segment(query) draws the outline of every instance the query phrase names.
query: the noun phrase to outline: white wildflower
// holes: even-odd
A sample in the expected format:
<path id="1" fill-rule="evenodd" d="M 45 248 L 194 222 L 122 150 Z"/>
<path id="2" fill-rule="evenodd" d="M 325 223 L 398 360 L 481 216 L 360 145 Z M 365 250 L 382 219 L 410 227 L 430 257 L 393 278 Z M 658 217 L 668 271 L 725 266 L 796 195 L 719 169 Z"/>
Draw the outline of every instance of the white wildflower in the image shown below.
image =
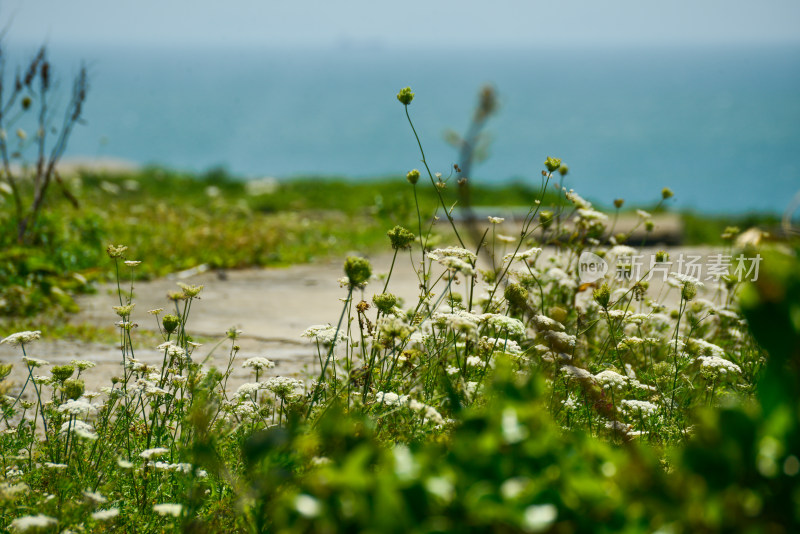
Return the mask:
<path id="1" fill-rule="evenodd" d="M 617 258 L 624 257 L 630 257 L 636 255 L 637 251 L 635 248 L 629 246 L 623 245 L 617 245 L 608 250 L 608 254 L 613 256 Z"/>
<path id="2" fill-rule="evenodd" d="M 616 389 L 620 390 L 624 388 L 627 383 L 627 377 L 623 376 L 616 372 L 611 370 L 605 370 L 595 375 L 595 379 L 601 384 L 604 389 Z"/>
<path id="3" fill-rule="evenodd" d="M 105 521 L 113 518 L 119 515 L 119 508 L 111 508 L 104 510 L 99 510 L 91 514 L 92 518 L 97 521 Z"/>
<path id="4" fill-rule="evenodd" d="M 273 377 L 264 382 L 264 387 L 275 394 L 279 398 L 285 401 L 295 400 L 304 394 L 304 385 L 302 381 L 293 378 L 285 377 Z"/>
<path id="5" fill-rule="evenodd" d="M 33 516 L 24 516 L 13 520 L 9 526 L 12 531 L 23 532 L 27 531 L 30 529 L 42 529 L 56 525 L 59 521 L 54 518 L 40 514 Z"/>
<path id="6" fill-rule="evenodd" d="M 577 213 L 580 219 L 587 221 L 595 221 L 593 222 L 606 221 L 609 217 L 607 215 L 601 212 L 592 209 L 582 208 L 577 209 Z"/>
<path id="7" fill-rule="evenodd" d="M 559 322 L 546 316 L 540 314 L 533 317 L 532 320 L 537 329 L 544 331 L 547 330 L 554 330 L 563 331 L 565 327 Z"/>
<path id="8" fill-rule="evenodd" d="M 247 383 L 240 385 L 235 394 L 236 398 L 244 399 L 248 397 L 251 397 L 256 394 L 259 390 L 264 388 L 264 383 L 255 382 L 253 383 Z"/>
<path id="9" fill-rule="evenodd" d="M 701 367 L 706 370 L 714 373 L 725 374 L 729 372 L 737 374 L 741 374 L 741 368 L 734 363 L 726 359 L 712 355 L 710 356 L 701 356 L 697 358 L 701 363 Z"/>
<path id="10" fill-rule="evenodd" d="M 76 420 L 74 421 L 68 421 L 62 424 L 61 429 L 62 432 L 71 432 L 77 436 L 85 439 L 94 440 L 98 438 L 92 426 L 85 422 L 80 420 Z"/>
<path id="11" fill-rule="evenodd" d="M 97 407 L 83 400 L 74 400 L 70 399 L 60 406 L 58 407 L 58 411 L 62 413 L 67 413 L 76 416 L 85 416 L 89 414 L 97 412 Z"/>
<path id="12" fill-rule="evenodd" d="M 636 415 L 640 414 L 644 416 L 650 416 L 656 414 L 659 409 L 658 405 L 647 401 L 633 400 L 629 400 L 625 399 L 620 402 L 620 410 L 631 415 Z"/>
<path id="13" fill-rule="evenodd" d="M 69 363 L 81 371 L 82 371 L 96 367 L 95 363 L 87 360 L 71 360 Z"/>
<path id="14" fill-rule="evenodd" d="M 521 337 L 525 335 L 525 325 L 518 319 L 499 314 L 494 314 L 488 313 L 480 316 L 480 320 L 497 331 L 507 333 L 509 337 Z"/>
<path id="15" fill-rule="evenodd" d="M 324 345 L 330 345 L 334 343 L 334 337 L 336 340 L 337 345 L 348 342 L 349 339 L 343 330 L 340 329 L 337 336 L 337 329 L 329 324 L 327 325 L 315 325 L 307 328 L 301 335 L 302 337 L 312 338 Z"/>
<path id="16" fill-rule="evenodd" d="M 439 264 L 454 272 L 460 272 L 465 275 L 474 277 L 475 273 L 474 267 L 469 263 L 456 257 L 444 256 L 446 257 L 434 258 Z M 429 256 L 433 258 L 432 252 Z"/>
<path id="17" fill-rule="evenodd" d="M 408 400 L 408 395 L 399 395 L 393 392 L 384 392 L 380 391 L 375 394 L 375 399 L 377 403 L 384 404 L 388 406 L 403 405 L 407 404 Z"/>
<path id="18" fill-rule="evenodd" d="M 670 272 L 667 282 L 674 287 L 680 287 L 687 283 L 693 284 L 699 288 L 703 288 L 705 284 L 697 278 L 683 273 L 677 272 Z"/>
<path id="19" fill-rule="evenodd" d="M 688 338 L 688 345 L 693 352 L 703 356 L 712 356 L 722 358 L 725 356 L 725 351 L 717 345 L 702 339 L 696 338 Z"/>
<path id="20" fill-rule="evenodd" d="M 307 518 L 312 518 L 318 516 L 321 510 L 321 506 L 318 500 L 306 494 L 300 494 L 295 499 L 295 509 L 303 516 Z"/>
<path id="21" fill-rule="evenodd" d="M 12 334 L 1 340 L 0 339 L 0 344 L 7 343 L 13 345 L 17 345 L 26 344 L 38 339 L 42 336 L 40 331 L 23 331 Z"/>
<path id="22" fill-rule="evenodd" d="M 35 368 L 41 367 L 45 365 L 49 365 L 50 362 L 43 360 L 35 358 L 27 357 L 24 356 L 22 359 L 28 367 Z"/>
<path id="23" fill-rule="evenodd" d="M 106 503 L 107 499 L 103 495 L 97 492 L 83 491 L 83 495 L 93 502 L 100 504 Z"/>
<path id="24" fill-rule="evenodd" d="M 172 516 L 177 517 L 181 515 L 183 508 L 182 504 L 166 503 L 153 505 L 153 511 L 163 516 L 171 515 Z"/>
<path id="25" fill-rule="evenodd" d="M 450 247 L 443 249 L 436 249 L 428 253 L 428 256 L 435 261 L 439 261 L 444 258 L 456 258 L 463 261 L 472 262 L 476 261 L 476 255 L 470 251 L 459 247 Z"/>
<path id="26" fill-rule="evenodd" d="M 275 363 L 266 358 L 262 357 L 253 357 L 246 360 L 242 365 L 243 369 L 249 367 L 259 371 L 263 369 L 270 369 L 275 367 Z"/>
<path id="27" fill-rule="evenodd" d="M 503 258 L 503 262 L 506 263 L 512 261 L 524 261 L 542 252 L 542 248 L 534 247 L 524 251 L 516 253 L 512 253 L 506 254 Z"/>
<path id="28" fill-rule="evenodd" d="M 570 190 L 565 193 L 566 198 L 571 202 L 578 208 L 587 209 L 592 209 L 592 204 L 581 197 L 572 190 Z"/>
<path id="29" fill-rule="evenodd" d="M 42 465 L 50 469 L 65 469 L 68 467 L 67 464 L 46 462 Z"/>
<path id="30" fill-rule="evenodd" d="M 139 454 L 140 457 L 147 460 L 155 456 L 160 456 L 169 453 L 169 449 L 161 447 L 146 449 Z"/>
<path id="31" fill-rule="evenodd" d="M 467 366 L 478 367 L 483 367 L 485 366 L 485 362 L 479 357 L 475 356 L 469 356 L 466 362 Z"/>

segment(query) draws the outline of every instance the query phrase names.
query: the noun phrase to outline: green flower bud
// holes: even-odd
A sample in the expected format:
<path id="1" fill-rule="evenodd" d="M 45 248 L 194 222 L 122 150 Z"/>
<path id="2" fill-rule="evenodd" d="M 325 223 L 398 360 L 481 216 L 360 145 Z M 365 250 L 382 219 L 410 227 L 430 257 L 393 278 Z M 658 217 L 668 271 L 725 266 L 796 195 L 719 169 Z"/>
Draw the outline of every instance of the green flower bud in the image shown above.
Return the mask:
<path id="1" fill-rule="evenodd" d="M 22 99 L 21 103 L 23 110 L 27 110 L 31 107 L 32 101 L 31 97 L 26 96 Z"/>
<path id="2" fill-rule="evenodd" d="M 383 293 L 378 295 L 374 295 L 372 300 L 375 305 L 379 310 L 381 312 L 385 314 L 390 314 L 393 309 L 397 303 L 397 297 L 390 293 Z"/>
<path id="3" fill-rule="evenodd" d="M 127 246 L 121 245 L 112 245 L 107 246 L 107 253 L 109 257 L 113 259 L 123 257 L 124 253 L 127 249 Z"/>
<path id="4" fill-rule="evenodd" d="M 645 229 L 648 233 L 653 231 L 655 226 L 653 221 L 650 219 L 649 219 L 645 221 Z"/>
<path id="5" fill-rule="evenodd" d="M 358 286 L 367 282 L 372 275 L 371 264 L 364 258 L 350 256 L 346 260 L 344 266 L 344 270 L 351 286 Z"/>
<path id="6" fill-rule="evenodd" d="M 624 202 L 624 199 L 615 199 L 613 203 L 616 208 L 619 209 L 623 206 Z"/>
<path id="7" fill-rule="evenodd" d="M 545 166 L 550 173 L 554 172 L 560 168 L 561 164 L 561 159 L 548 157 L 544 163 Z"/>
<path id="8" fill-rule="evenodd" d="M 162 325 L 167 334 L 172 334 L 176 330 L 180 323 L 180 319 L 177 315 L 170 314 L 166 315 L 162 318 Z"/>
<path id="9" fill-rule="evenodd" d="M 593 295 L 594 300 L 604 309 L 606 309 L 609 303 L 611 292 L 609 287 L 607 283 L 603 283 L 601 287 L 594 290 Z"/>
<path id="10" fill-rule="evenodd" d="M 690 301 L 696 297 L 697 293 L 697 288 L 695 284 L 691 282 L 685 282 L 683 285 L 681 295 L 682 299 L 687 300 L 685 301 Z"/>
<path id="11" fill-rule="evenodd" d="M 559 173 L 562 177 L 567 175 L 569 170 L 567 165 L 561 164 L 558 169 Z"/>
<path id="12" fill-rule="evenodd" d="M 527 305 L 528 296 L 529 296 L 528 290 L 518 283 L 511 283 L 505 288 L 504 295 L 507 301 L 511 304 L 513 308 L 522 309 Z"/>
<path id="13" fill-rule="evenodd" d="M 420 172 L 416 169 L 414 169 L 408 172 L 406 177 L 409 183 L 413 184 L 414 185 L 419 181 L 420 177 Z"/>
<path id="14" fill-rule="evenodd" d="M 408 230 L 398 225 L 387 232 L 387 234 L 390 240 L 392 248 L 396 250 L 410 248 L 411 243 L 415 240 L 415 235 Z"/>
<path id="15" fill-rule="evenodd" d="M 665 251 L 661 250 L 663 251 L 658 251 L 655 256 L 655 259 L 656 263 L 664 263 L 668 261 L 669 261 L 669 253 Z"/>
<path id="16" fill-rule="evenodd" d="M 1 381 L 7 377 L 10 373 L 12 369 L 12 364 L 0 364 L 0 381 Z"/>
<path id="17" fill-rule="evenodd" d="M 540 223 L 544 229 L 548 228 L 552 225 L 554 218 L 554 213 L 549 210 L 545 210 L 540 213 L 539 220 L 540 218 Z"/>
<path id="18" fill-rule="evenodd" d="M 69 379 L 64 382 L 63 389 L 65 395 L 67 399 L 77 400 L 79 398 L 84 394 L 85 388 L 84 381 L 79 379 Z"/>
<path id="19" fill-rule="evenodd" d="M 411 103 L 414 97 L 414 93 L 412 93 L 410 87 L 406 87 L 400 91 L 397 95 L 397 99 L 403 104 L 407 106 Z"/>
<path id="20" fill-rule="evenodd" d="M 70 378 L 74 371 L 74 367 L 70 365 L 64 365 L 62 366 L 54 366 L 51 371 L 52 375 L 58 382 L 62 383 L 69 378 Z"/>
<path id="21" fill-rule="evenodd" d="M 670 198 L 674 195 L 671 189 L 670 189 L 666 187 L 662 189 L 662 199 L 666 200 Z"/>

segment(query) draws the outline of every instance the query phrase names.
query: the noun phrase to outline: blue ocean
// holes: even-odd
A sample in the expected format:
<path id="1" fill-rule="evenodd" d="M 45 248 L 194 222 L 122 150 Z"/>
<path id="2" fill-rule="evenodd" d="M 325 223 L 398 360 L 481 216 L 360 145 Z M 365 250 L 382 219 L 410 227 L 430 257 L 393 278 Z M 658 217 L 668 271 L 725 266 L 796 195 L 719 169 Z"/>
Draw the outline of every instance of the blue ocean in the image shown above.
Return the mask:
<path id="1" fill-rule="evenodd" d="M 616 198 L 644 204 L 658 198 L 664 186 L 674 189 L 676 208 L 692 208 L 711 213 L 739 213 L 755 210 L 782 212 L 800 188 L 800 47 L 637 48 L 493 50 L 394 50 L 344 47 L 328 50 L 161 49 L 75 48 L 50 51 L 55 70 L 65 88 L 83 60 L 89 67 L 91 86 L 85 109 L 85 123 L 77 128 L 67 151 L 67 157 L 113 157 L 197 172 L 220 166 L 245 179 L 273 176 L 285 179 L 302 175 L 343 176 L 358 180 L 402 174 L 421 165 L 417 146 L 395 93 L 409 85 L 417 95 L 409 109 L 433 170 L 448 175 L 458 152 L 443 140 L 445 130 L 466 130 L 482 84 L 493 84 L 501 107 L 485 128 L 491 138 L 489 158 L 473 169 L 473 181 L 500 183 L 516 180 L 539 184 L 546 156 L 560 157 L 571 169 L 565 185 L 606 205 Z"/>

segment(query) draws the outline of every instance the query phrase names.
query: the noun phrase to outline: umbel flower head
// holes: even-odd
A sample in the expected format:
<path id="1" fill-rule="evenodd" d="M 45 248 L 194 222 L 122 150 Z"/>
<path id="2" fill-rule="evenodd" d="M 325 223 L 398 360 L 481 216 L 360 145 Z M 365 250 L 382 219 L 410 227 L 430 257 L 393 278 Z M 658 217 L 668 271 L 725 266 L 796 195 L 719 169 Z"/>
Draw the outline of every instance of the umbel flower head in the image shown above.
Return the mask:
<path id="1" fill-rule="evenodd" d="M 0 341 L 0 344 L 7 343 L 13 345 L 17 345 L 29 343 L 40 338 L 42 332 L 38 331 L 25 331 L 21 332 L 18 332 L 10 335 Z"/>
<path id="2" fill-rule="evenodd" d="M 415 237 L 413 233 L 399 225 L 386 232 L 390 240 L 392 248 L 396 250 L 409 248 Z"/>
<path id="3" fill-rule="evenodd" d="M 594 300 L 604 309 L 608 306 L 611 294 L 610 289 L 607 283 L 603 283 L 601 287 L 594 290 L 593 295 Z"/>
<path id="4" fill-rule="evenodd" d="M 407 106 L 411 103 L 413 99 L 415 94 L 411 90 L 409 86 L 405 88 L 400 90 L 401 91 L 397 94 L 397 98 L 403 105 Z"/>
<path id="5" fill-rule="evenodd" d="M 383 293 L 379 295 L 374 295 L 372 300 L 375 305 L 382 313 L 386 314 L 390 314 L 393 309 L 397 303 L 397 297 L 390 293 Z"/>
<path id="6" fill-rule="evenodd" d="M 544 163 L 545 166 L 550 173 L 554 172 L 561 167 L 561 159 L 557 158 L 547 157 Z"/>
<path id="7" fill-rule="evenodd" d="M 169 334 L 173 333 L 176 330 L 180 323 L 180 318 L 175 315 L 170 314 L 165 316 L 164 316 L 162 320 L 162 324 L 166 332 Z"/>
<path id="8" fill-rule="evenodd" d="M 364 284 L 368 281 L 372 274 L 371 265 L 367 259 L 358 257 L 352 256 L 346 259 L 344 266 L 344 270 L 349 282 L 352 287 L 360 286 Z"/>
<path id="9" fill-rule="evenodd" d="M 114 245 L 112 244 L 107 247 L 107 253 L 111 259 L 119 258 L 123 257 L 124 253 L 128 247 L 123 245 Z"/>

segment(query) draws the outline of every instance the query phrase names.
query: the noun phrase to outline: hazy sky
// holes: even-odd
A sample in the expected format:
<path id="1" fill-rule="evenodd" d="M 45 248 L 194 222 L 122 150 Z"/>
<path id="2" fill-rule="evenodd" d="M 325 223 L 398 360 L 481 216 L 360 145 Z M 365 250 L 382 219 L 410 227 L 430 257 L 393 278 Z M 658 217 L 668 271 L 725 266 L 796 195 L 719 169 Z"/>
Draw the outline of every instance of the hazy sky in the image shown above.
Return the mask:
<path id="1" fill-rule="evenodd" d="M 0 27 L 8 29 L 6 41 L 35 43 L 45 41 L 54 46 L 71 43 L 87 44 L 214 45 L 263 45 L 275 47 L 317 46 L 460 47 L 627 44 L 772 43 L 800 42 L 800 0 L 492 0 L 395 0 L 387 1 L 371 0 L 0 0 Z"/>

